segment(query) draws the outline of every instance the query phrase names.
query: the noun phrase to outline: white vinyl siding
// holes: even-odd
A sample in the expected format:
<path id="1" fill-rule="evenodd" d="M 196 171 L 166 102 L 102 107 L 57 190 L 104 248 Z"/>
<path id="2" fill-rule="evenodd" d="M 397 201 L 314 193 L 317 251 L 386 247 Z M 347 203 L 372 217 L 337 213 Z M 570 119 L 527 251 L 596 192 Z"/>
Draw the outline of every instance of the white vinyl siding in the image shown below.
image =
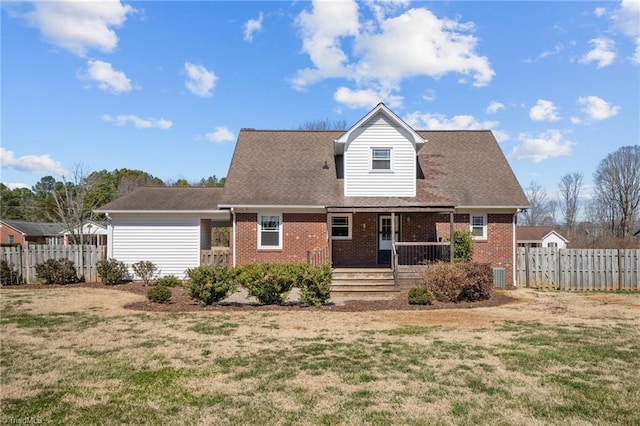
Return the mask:
<path id="1" fill-rule="evenodd" d="M 405 130 L 395 125 L 382 113 L 378 113 L 365 123 L 345 146 L 344 161 L 344 186 L 345 196 L 382 197 L 412 197 L 416 195 L 416 149 Z M 389 170 L 373 170 L 373 154 L 377 148 L 389 150 Z"/>
<path id="2" fill-rule="evenodd" d="M 174 275 L 180 278 L 184 278 L 186 269 L 200 266 L 200 218 L 195 216 L 189 217 L 148 215 L 144 217 L 137 217 L 112 215 L 112 257 L 127 264 L 131 273 L 134 273 L 129 265 L 143 260 L 152 262 L 157 266 L 161 276 Z"/>

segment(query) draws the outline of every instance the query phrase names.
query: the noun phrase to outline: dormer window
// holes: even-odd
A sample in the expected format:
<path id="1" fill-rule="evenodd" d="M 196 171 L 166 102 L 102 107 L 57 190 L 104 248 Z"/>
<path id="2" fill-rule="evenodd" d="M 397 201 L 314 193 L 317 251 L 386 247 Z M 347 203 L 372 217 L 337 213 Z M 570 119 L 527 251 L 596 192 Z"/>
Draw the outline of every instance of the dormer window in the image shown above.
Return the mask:
<path id="1" fill-rule="evenodd" d="M 378 170 L 387 171 L 391 170 L 391 148 L 372 148 L 372 153 L 371 170 Z"/>

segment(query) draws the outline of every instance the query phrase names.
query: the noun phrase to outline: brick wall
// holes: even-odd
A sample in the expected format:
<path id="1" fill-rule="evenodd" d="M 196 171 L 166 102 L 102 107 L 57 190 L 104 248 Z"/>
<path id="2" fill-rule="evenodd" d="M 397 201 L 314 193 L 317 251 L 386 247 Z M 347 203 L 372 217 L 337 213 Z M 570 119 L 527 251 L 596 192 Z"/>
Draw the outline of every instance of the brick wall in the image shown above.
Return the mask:
<path id="1" fill-rule="evenodd" d="M 11 234 L 14 238 L 14 243 L 23 245 L 25 244 L 25 240 L 23 235 L 12 228 L 3 224 L 0 224 L 0 243 L 4 244 L 8 244 L 8 238 Z"/>
<path id="2" fill-rule="evenodd" d="M 257 213 L 238 213 L 236 217 L 237 227 L 236 265 L 264 262 L 307 262 L 307 251 L 321 248 L 326 245 L 327 233 L 327 218 L 325 214 L 283 214 L 283 248 L 279 250 L 257 250 Z M 332 240 L 333 265 L 337 267 L 354 266 L 375 266 L 377 262 L 377 231 L 378 213 L 354 213 L 352 217 L 352 240 Z M 488 214 L 487 222 L 488 241 L 474 241 L 474 261 L 490 263 L 492 267 L 505 267 L 508 285 L 513 285 L 513 246 L 512 241 L 513 229 L 513 214 Z M 426 214 L 412 213 L 401 215 L 401 235 L 402 241 L 416 242 L 425 241 L 433 242 L 448 239 L 450 231 L 449 214 Z M 469 230 L 469 214 L 454 214 L 454 230 Z"/>
<path id="3" fill-rule="evenodd" d="M 274 250 L 257 250 L 258 234 L 257 213 L 236 213 L 236 265 L 241 265 L 253 263 L 270 262 L 282 263 L 293 262 L 307 262 L 307 251 L 321 248 L 326 246 L 327 238 L 326 214 L 312 214 L 284 213 L 282 228 L 283 236 L 282 249 Z"/>
<path id="4" fill-rule="evenodd" d="M 332 240 L 332 251 L 333 265 L 337 267 L 342 267 L 351 266 L 358 267 L 375 266 L 377 263 L 377 219 L 378 215 L 375 213 L 356 213 L 352 215 L 352 240 Z"/>

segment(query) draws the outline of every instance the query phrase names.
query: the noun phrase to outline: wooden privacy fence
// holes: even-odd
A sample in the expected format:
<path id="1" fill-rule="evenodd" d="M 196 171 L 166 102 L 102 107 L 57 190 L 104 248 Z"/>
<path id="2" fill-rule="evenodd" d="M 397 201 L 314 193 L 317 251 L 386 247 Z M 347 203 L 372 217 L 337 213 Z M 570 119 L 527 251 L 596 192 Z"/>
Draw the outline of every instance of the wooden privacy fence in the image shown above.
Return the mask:
<path id="1" fill-rule="evenodd" d="M 640 249 L 567 249 L 545 248 L 521 248 L 517 252 L 518 284 L 535 288 L 549 288 L 565 290 L 640 290 Z"/>
<path id="2" fill-rule="evenodd" d="M 0 247 L 0 259 L 6 260 L 9 264 L 13 264 L 13 269 L 19 270 L 23 278 L 28 284 L 39 282 L 35 269 L 35 265 L 41 264 L 50 259 L 67 259 L 73 262 L 79 277 L 83 277 L 86 282 L 94 282 L 98 281 L 97 267 L 98 262 L 106 259 L 106 246 L 72 245 L 30 245 L 26 247 L 17 246 L 13 247 Z"/>

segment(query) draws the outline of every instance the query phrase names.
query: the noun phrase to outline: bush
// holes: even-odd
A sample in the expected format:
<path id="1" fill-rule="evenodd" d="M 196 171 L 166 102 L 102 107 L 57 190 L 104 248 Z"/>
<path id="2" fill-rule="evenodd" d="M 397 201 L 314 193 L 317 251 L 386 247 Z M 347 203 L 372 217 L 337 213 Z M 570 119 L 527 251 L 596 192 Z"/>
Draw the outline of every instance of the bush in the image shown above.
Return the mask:
<path id="1" fill-rule="evenodd" d="M 79 282 L 74 263 L 67 259 L 50 259 L 41 264 L 35 265 L 36 275 L 46 284 L 66 284 Z"/>
<path id="2" fill-rule="evenodd" d="M 298 267 L 294 264 L 261 263 L 259 264 L 249 264 L 238 269 L 237 274 L 239 283 L 248 290 L 249 295 L 256 297 L 261 304 L 282 304 L 287 298 L 290 291 L 294 286 L 298 279 Z"/>
<path id="3" fill-rule="evenodd" d="M 470 262 L 473 257 L 473 234 L 469 231 L 455 231 L 453 236 L 454 240 L 453 248 L 454 252 L 454 261 L 459 262 Z"/>
<path id="4" fill-rule="evenodd" d="M 417 286 L 410 289 L 408 293 L 408 300 L 409 304 L 422 305 L 431 305 L 434 299 L 434 295 L 427 287 L 423 286 Z"/>
<path id="5" fill-rule="evenodd" d="M 166 287 L 177 287 L 182 285 L 182 281 L 180 279 L 173 275 L 168 275 L 161 278 L 157 281 L 157 285 L 163 286 Z"/>
<path id="6" fill-rule="evenodd" d="M 156 278 L 156 274 L 157 268 L 153 262 L 149 261 L 141 261 L 131 265 L 134 272 L 137 276 L 141 278 L 145 286 L 148 286 L 150 282 Z"/>
<path id="7" fill-rule="evenodd" d="M 156 286 L 150 287 L 147 291 L 147 298 L 152 302 L 162 304 L 171 302 L 172 293 L 170 288 L 163 286 Z"/>
<path id="8" fill-rule="evenodd" d="M 122 262 L 115 259 L 109 259 L 98 262 L 97 270 L 98 274 L 102 281 L 106 284 L 117 284 L 122 282 L 126 280 L 128 273 L 128 269 L 126 265 Z"/>
<path id="9" fill-rule="evenodd" d="M 202 305 L 212 305 L 222 300 L 235 291 L 236 287 L 234 271 L 223 267 L 208 265 L 186 270 L 189 278 L 187 285 L 187 290 L 192 298 Z"/>
<path id="10" fill-rule="evenodd" d="M 14 263 L 9 263 L 5 260 L 0 260 L 0 285 L 4 286 L 11 285 L 17 285 L 22 283 L 22 277 L 19 270 L 14 269 Z"/>
<path id="11" fill-rule="evenodd" d="M 468 262 L 461 262 L 459 263 L 438 263 L 430 267 L 421 274 L 424 286 L 430 290 L 438 301 L 448 302 L 475 301 L 489 299 L 493 290 L 493 278 L 491 269 L 488 265 Z"/>
<path id="12" fill-rule="evenodd" d="M 303 264 L 298 264 L 296 272 L 298 276 L 295 286 L 300 289 L 300 297 L 299 301 L 302 306 L 322 306 L 330 297 L 330 289 L 332 276 L 330 265 L 315 266 Z"/>

